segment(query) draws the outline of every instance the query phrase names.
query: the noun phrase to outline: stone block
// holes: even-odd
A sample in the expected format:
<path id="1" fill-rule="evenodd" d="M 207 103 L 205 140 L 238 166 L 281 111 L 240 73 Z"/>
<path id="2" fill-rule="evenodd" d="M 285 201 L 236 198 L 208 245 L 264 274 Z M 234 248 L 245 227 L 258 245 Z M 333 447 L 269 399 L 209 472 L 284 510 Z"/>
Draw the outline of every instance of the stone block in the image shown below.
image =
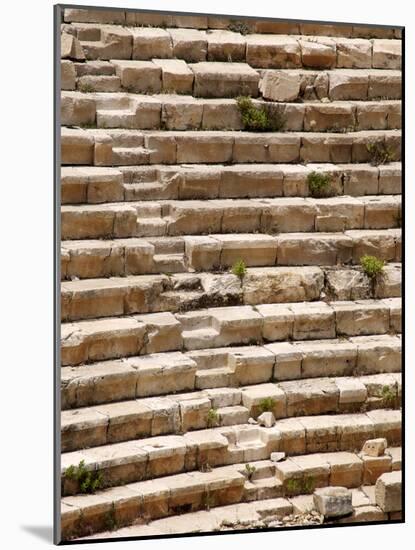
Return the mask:
<path id="1" fill-rule="evenodd" d="M 265 99 L 282 102 L 288 102 L 296 100 L 298 98 L 300 91 L 300 84 L 301 82 L 299 74 L 273 70 L 267 70 L 265 73 L 260 82 L 259 89 Z"/>
<path id="2" fill-rule="evenodd" d="M 159 28 L 136 28 L 132 29 L 133 36 L 132 59 L 137 60 L 150 60 L 153 58 L 160 58 L 167 59 L 172 57 L 172 46 L 170 36 L 166 30 Z"/>
<path id="3" fill-rule="evenodd" d="M 259 74 L 246 63 L 200 62 L 200 63 L 188 65 L 194 74 L 194 96 L 199 97 L 215 98 L 218 97 L 235 97 L 241 95 L 256 97 L 258 93 Z"/>
<path id="4" fill-rule="evenodd" d="M 114 64 L 116 71 L 116 75 L 120 78 L 122 86 L 129 91 L 158 93 L 161 89 L 162 78 L 162 72 L 161 68 L 150 61 L 145 61 L 117 60 L 111 62 Z"/>
<path id="5" fill-rule="evenodd" d="M 343 487 L 328 487 L 317 489 L 314 493 L 314 504 L 316 508 L 325 518 L 329 518 L 345 516 L 351 514 L 353 510 L 352 503 L 352 495 L 351 491 Z"/>

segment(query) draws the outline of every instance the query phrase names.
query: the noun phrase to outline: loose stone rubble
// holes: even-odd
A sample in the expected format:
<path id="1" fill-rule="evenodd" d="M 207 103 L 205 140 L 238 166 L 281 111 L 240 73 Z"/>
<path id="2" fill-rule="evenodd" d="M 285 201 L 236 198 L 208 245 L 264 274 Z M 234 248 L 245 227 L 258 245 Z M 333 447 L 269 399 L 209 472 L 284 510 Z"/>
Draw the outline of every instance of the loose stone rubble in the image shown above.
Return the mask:
<path id="1" fill-rule="evenodd" d="M 61 51 L 61 279 L 61 352 L 62 540 L 95 539 L 381 521 L 402 520 L 401 397 L 401 29 L 274 21 L 105 10 L 64 8 L 62 18 Z M 251 96 L 254 107 L 280 113 L 282 127 L 268 133 L 247 130 L 238 107 L 238 96 Z M 380 277 L 368 277 L 359 263 L 365 254 L 386 262 Z M 329 180 L 328 196 L 316 196 L 309 182 L 315 177 Z M 374 163 L 374 151 L 387 152 L 386 163 Z"/>

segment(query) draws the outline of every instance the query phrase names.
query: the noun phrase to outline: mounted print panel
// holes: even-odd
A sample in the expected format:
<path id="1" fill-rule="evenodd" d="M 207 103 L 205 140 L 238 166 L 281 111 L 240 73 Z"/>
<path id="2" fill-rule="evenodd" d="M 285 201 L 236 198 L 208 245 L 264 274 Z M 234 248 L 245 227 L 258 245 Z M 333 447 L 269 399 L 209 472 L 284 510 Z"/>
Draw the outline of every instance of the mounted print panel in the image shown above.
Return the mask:
<path id="1" fill-rule="evenodd" d="M 56 462 L 61 475 L 55 490 L 59 508 L 55 539 L 61 543 L 212 533 L 402 521 L 401 340 L 401 189 L 402 28 L 346 24 L 79 7 L 56 6 L 58 114 L 60 154 L 57 167 L 60 202 L 60 343 L 57 360 L 58 396 Z"/>

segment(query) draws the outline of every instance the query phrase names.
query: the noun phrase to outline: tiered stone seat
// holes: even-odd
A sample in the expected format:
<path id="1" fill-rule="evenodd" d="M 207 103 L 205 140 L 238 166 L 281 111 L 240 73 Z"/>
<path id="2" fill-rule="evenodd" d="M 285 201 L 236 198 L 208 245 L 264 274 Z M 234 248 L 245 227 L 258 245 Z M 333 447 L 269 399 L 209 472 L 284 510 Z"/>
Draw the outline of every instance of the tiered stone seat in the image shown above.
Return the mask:
<path id="1" fill-rule="evenodd" d="M 352 511 L 347 517 L 324 521 L 344 523 L 401 519 L 401 116 L 402 74 L 401 29 L 104 10 L 63 9 L 61 48 L 61 204 L 61 354 L 62 536 L 63 540 L 156 535 L 288 525 L 319 518 L 313 496 L 314 489 L 341 486 L 352 490 Z M 250 131 L 239 109 L 238 96 L 250 96 L 254 107 L 279 114 L 280 124 L 274 131 Z M 374 276 L 360 264 L 366 254 L 385 262 L 380 275 Z M 384 437 L 385 452 L 375 457 L 364 451 L 365 442 Z M 73 474 L 80 465 L 98 481 L 95 487 L 84 486 Z M 309 183 L 316 174 L 330 185 L 320 196 Z"/>

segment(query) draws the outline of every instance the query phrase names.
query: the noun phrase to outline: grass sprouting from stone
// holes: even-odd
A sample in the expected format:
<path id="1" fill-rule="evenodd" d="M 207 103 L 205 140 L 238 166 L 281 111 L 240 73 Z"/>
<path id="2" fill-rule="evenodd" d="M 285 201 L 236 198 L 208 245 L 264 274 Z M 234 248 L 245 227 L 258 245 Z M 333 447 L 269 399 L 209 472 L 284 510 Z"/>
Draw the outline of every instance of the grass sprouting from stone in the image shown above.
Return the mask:
<path id="1" fill-rule="evenodd" d="M 384 260 L 382 260 L 374 256 L 369 255 L 365 255 L 360 258 L 360 263 L 362 267 L 365 274 L 371 279 L 375 278 L 381 274 L 384 268 L 385 264 Z"/>
<path id="2" fill-rule="evenodd" d="M 285 126 L 286 119 L 281 106 L 270 103 L 266 103 L 256 106 L 250 97 L 246 96 L 239 96 L 237 99 L 237 105 L 240 112 L 244 129 L 250 131 L 263 132 L 282 131 Z"/>

